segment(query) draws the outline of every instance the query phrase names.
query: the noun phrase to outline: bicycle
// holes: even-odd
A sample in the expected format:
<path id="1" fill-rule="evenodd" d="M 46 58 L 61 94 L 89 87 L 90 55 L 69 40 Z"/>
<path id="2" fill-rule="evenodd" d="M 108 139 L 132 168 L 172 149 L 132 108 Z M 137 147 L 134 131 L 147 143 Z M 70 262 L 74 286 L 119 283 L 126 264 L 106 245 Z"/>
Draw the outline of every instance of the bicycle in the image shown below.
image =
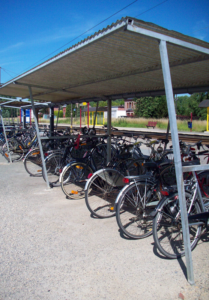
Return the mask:
<path id="1" fill-rule="evenodd" d="M 178 193 L 174 193 L 164 198 L 155 209 L 156 214 L 153 223 L 153 235 L 155 243 L 159 251 L 166 257 L 172 259 L 179 258 L 185 255 L 183 239 L 181 220 L 181 214 L 179 202 L 179 198 Z M 207 230 L 208 223 L 209 209 L 209 204 L 204 202 L 201 196 L 200 190 L 198 193 L 199 187 L 198 180 L 194 171 L 193 174 L 193 178 L 186 182 L 185 187 L 185 194 L 187 211 L 188 215 L 189 225 L 190 242 L 191 250 L 193 250 L 197 244 L 200 237 L 203 233 L 203 226 Z"/>
<path id="2" fill-rule="evenodd" d="M 97 170 L 105 167 L 107 163 L 107 156 L 100 153 L 104 153 L 104 147 L 107 151 L 106 145 L 101 144 L 97 145 L 96 144 L 94 149 L 86 153 L 82 159 L 77 160 L 69 165 L 66 170 L 64 170 L 61 181 L 63 191 L 68 198 L 83 198 L 86 193 L 86 188 L 84 189 L 87 179 L 91 177 Z M 118 148 L 111 147 L 112 159 L 110 163 L 109 162 L 107 167 L 113 166 L 111 167 L 119 170 L 123 173 L 128 171 L 131 172 L 139 172 L 140 164 L 131 158 L 131 154 L 128 150 L 128 146 L 124 145 L 115 144 Z M 94 158 L 98 158 L 99 163 L 96 162 L 98 161 Z M 91 189 L 88 189 L 88 193 L 89 193 Z"/>

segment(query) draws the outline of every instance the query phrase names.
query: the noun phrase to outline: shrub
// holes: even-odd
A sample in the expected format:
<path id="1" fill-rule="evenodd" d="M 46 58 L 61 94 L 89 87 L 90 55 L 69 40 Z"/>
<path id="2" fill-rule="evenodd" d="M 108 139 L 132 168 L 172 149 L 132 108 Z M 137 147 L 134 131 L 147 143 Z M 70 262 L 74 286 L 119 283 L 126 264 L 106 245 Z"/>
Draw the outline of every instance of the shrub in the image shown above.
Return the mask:
<path id="1" fill-rule="evenodd" d="M 63 111 L 61 109 L 59 112 L 59 118 L 62 118 L 63 116 Z M 58 116 L 58 111 L 54 111 L 54 116 L 58 117 L 56 116 Z"/>

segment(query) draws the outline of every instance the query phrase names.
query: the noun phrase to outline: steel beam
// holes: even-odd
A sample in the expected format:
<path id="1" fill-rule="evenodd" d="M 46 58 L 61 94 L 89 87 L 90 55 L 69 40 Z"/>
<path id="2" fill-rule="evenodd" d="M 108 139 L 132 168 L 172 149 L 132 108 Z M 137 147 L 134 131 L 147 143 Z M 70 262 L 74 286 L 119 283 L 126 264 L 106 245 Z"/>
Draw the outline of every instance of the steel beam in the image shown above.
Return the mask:
<path id="1" fill-rule="evenodd" d="M 54 107 L 51 107 L 50 110 L 50 135 L 53 136 L 54 134 Z M 59 115 L 59 112 L 58 113 Z M 58 117 L 57 118 L 58 120 Z"/>
<path id="2" fill-rule="evenodd" d="M 168 55 L 166 41 L 161 40 L 159 46 L 160 53 L 162 66 L 163 75 L 165 88 L 167 103 L 169 116 L 171 131 L 172 142 L 173 146 L 174 158 L 176 177 L 181 213 L 182 226 L 186 260 L 187 272 L 187 279 L 190 284 L 194 284 L 193 266 L 192 259 L 190 242 L 190 238 L 188 222 L 188 218 L 185 197 L 185 193 L 184 188 L 182 167 L 181 160 L 179 142 L 177 124 L 175 111 L 174 98 L 170 71 Z"/>
<path id="3" fill-rule="evenodd" d="M 73 105 L 71 102 L 71 129 L 70 133 L 72 134 L 72 133 L 73 129 L 72 131 L 73 125 Z"/>
<path id="4" fill-rule="evenodd" d="M 107 120 L 107 136 L 108 134 L 107 143 L 107 162 L 108 164 L 111 160 L 111 116 L 112 118 L 111 114 L 111 110 L 112 106 L 111 99 L 108 99 L 108 103 Z"/>
<path id="5" fill-rule="evenodd" d="M 2 114 L 2 110 L 0 107 L 0 113 L 3 129 L 5 138 L 8 152 L 9 154 L 9 158 L 11 164 L 12 162 L 10 152 L 8 141 L 5 128 Z"/>
<path id="6" fill-rule="evenodd" d="M 23 115 L 23 127 L 25 130 L 26 126 L 26 113 L 25 109 L 22 109 Z"/>
<path id="7" fill-rule="evenodd" d="M 158 33 L 154 31 L 153 31 L 138 27 L 139 26 L 129 25 L 128 23 L 127 28 L 127 30 L 132 32 L 135 33 L 141 34 L 151 38 L 154 38 L 160 41 L 163 41 L 171 43 L 179 46 L 188 48 L 192 50 L 206 54 L 209 54 L 209 49 L 204 47 L 200 46 L 175 38 L 169 36 L 164 34 Z"/>
<path id="8" fill-rule="evenodd" d="M 30 86 L 28 86 L 30 96 L 33 112 L 35 124 L 37 135 L 39 145 L 40 153 L 41 153 L 42 167 L 46 181 L 47 186 L 48 190 L 50 188 L 49 184 L 48 177 L 46 169 L 45 161 L 43 151 L 42 145 L 40 137 L 38 124 L 36 115 L 34 101 L 33 99 L 32 90 Z"/>
<path id="9" fill-rule="evenodd" d="M 95 128 L 96 121 L 98 109 L 99 102 L 97 102 L 96 107 L 95 116 L 94 117 L 94 121 L 93 128 Z"/>

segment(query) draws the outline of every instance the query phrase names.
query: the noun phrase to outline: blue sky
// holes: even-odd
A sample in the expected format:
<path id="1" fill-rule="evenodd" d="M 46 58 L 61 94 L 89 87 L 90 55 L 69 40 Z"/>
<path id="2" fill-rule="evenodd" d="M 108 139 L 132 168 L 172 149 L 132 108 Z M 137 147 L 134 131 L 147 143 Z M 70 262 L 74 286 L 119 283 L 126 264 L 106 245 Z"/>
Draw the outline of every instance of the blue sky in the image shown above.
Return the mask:
<path id="1" fill-rule="evenodd" d="M 86 1 L 44 0 L 29 1 L 21 0 L 2 0 L 1 5 L 0 32 L 0 54 L 1 82 L 4 83 L 19 75 L 82 40 L 88 36 L 121 18 L 127 16 L 136 17 L 139 19 L 157 24 L 170 30 L 174 30 L 193 37 L 209 42 L 209 0 L 139 0 L 135 2 L 130 0 L 104 0 L 97 1 L 90 0 Z M 127 6 L 128 7 L 110 18 L 87 33 L 81 36 L 80 35 L 86 31 L 117 12 Z"/>

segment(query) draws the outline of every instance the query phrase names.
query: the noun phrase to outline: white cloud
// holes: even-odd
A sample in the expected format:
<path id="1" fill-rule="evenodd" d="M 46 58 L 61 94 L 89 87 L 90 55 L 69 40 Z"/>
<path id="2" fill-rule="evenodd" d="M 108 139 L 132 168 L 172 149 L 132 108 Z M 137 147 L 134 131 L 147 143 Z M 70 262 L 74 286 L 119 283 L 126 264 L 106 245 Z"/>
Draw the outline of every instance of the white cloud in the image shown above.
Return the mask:
<path id="1" fill-rule="evenodd" d="M 15 44 L 7 47 L 1 50 L 0 49 L 0 53 L 8 52 L 8 51 L 17 49 L 23 46 L 25 44 L 23 42 L 19 42 Z"/>

